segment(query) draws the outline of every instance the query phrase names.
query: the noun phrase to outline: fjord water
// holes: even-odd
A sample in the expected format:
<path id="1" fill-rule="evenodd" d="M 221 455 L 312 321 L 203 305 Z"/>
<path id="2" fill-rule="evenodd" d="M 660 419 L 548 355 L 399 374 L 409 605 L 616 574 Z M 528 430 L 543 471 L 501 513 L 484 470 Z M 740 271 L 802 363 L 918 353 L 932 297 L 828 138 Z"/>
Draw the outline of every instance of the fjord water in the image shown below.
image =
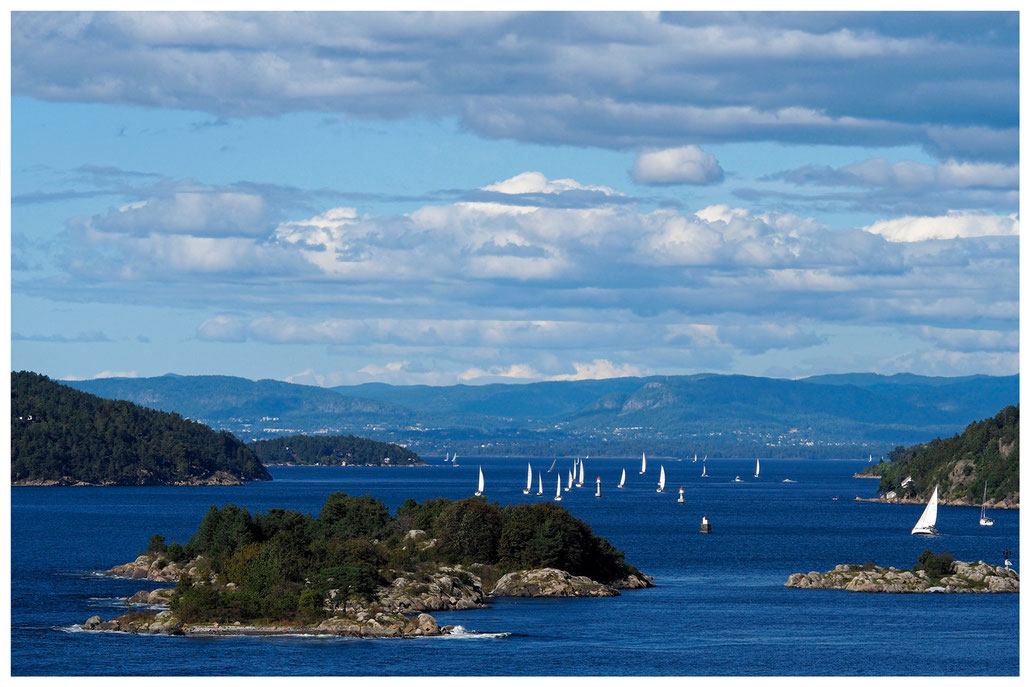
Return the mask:
<path id="1" fill-rule="evenodd" d="M 502 504 L 552 501 L 556 473 L 545 473 L 552 459 L 532 459 L 533 469 L 545 471 L 544 497 L 523 496 L 527 459 L 461 457 L 457 468 L 436 458 L 428 468 L 272 467 L 274 481 L 237 487 L 12 488 L 12 615 L 11 670 L 14 675 L 998 675 L 1018 675 L 1018 594 L 872 594 L 784 588 L 790 572 L 824 571 L 845 562 L 911 567 L 922 549 L 949 550 L 957 559 L 1000 563 L 1007 547 L 1018 570 L 1018 511 L 990 511 L 996 526 L 980 528 L 978 508 L 941 506 L 937 524 L 942 536 L 930 540 L 908 534 L 923 506 L 855 502 L 855 495 L 874 496 L 877 481 L 850 479 L 866 462 L 762 460 L 761 479 L 753 479 L 754 460 L 708 459 L 709 479 L 700 479 L 702 463 L 649 457 L 647 475 L 638 475 L 640 459 L 591 458 L 586 461 L 586 484 L 563 494 L 563 505 L 626 553 L 626 560 L 655 578 L 657 587 L 607 599 L 497 599 L 485 610 L 434 613 L 441 624 L 461 625 L 467 633 L 449 637 L 382 640 L 312 637 L 189 638 L 72 631 L 71 626 L 99 613 L 105 620 L 124 611 L 123 597 L 162 584 L 100 577 L 95 572 L 133 559 L 154 533 L 185 543 L 211 504 L 237 503 L 254 511 L 283 507 L 316 514 L 331 491 L 381 498 L 393 511 L 407 498 L 467 498 L 475 490 L 479 465 L 484 467 L 487 497 Z M 655 493 L 661 464 L 667 472 L 667 491 Z M 713 534 L 698 534 L 702 514 L 712 522 Z M 573 461 L 561 458 L 554 470 L 564 476 Z M 627 469 L 627 487 L 615 489 L 622 467 Z M 594 479 L 601 475 L 603 498 L 594 498 Z M 676 503 L 678 487 L 685 487 L 686 504 Z"/>

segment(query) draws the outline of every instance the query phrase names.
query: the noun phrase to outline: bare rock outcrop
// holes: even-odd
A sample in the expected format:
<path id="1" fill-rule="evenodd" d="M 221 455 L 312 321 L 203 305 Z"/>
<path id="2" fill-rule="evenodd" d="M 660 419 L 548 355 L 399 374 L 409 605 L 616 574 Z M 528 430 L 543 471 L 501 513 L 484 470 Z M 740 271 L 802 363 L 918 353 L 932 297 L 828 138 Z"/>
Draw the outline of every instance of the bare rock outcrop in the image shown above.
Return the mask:
<path id="1" fill-rule="evenodd" d="M 584 576 L 574 576 L 563 570 L 552 568 L 542 568 L 533 570 L 512 572 L 505 575 L 495 584 L 490 594 L 496 597 L 608 597 L 620 595 L 620 591 L 613 586 L 600 583 Z"/>
<path id="2" fill-rule="evenodd" d="M 833 589 L 860 592 L 901 593 L 1019 593 L 1019 574 L 1014 570 L 981 562 L 972 563 L 956 561 L 950 574 L 937 580 L 931 579 L 924 570 L 900 570 L 893 567 L 866 566 L 842 564 L 825 573 L 815 572 L 791 574 L 784 586 L 806 589 Z"/>

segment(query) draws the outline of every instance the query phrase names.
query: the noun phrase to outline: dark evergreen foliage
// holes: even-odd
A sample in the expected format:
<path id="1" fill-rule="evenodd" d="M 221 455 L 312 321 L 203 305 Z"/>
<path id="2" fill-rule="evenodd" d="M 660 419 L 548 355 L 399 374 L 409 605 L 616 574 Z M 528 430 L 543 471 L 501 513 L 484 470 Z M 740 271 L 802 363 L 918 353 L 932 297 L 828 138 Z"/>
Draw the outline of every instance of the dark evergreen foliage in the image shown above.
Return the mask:
<path id="1" fill-rule="evenodd" d="M 977 504 L 982 499 L 986 483 L 988 500 L 1019 499 L 1019 405 L 1005 407 L 995 417 L 972 423 L 962 433 L 946 439 L 939 438 L 927 443 L 906 448 L 899 446 L 890 453 L 888 462 L 875 466 L 868 471 L 881 475 L 879 490 L 883 494 L 893 490 L 903 496 L 914 495 L 928 498 L 936 484 L 942 493 L 949 493 L 954 499 L 965 498 Z M 904 489 L 900 484 L 910 475 L 914 480 Z M 971 461 L 960 470 L 956 470 L 959 461 Z"/>
<path id="2" fill-rule="evenodd" d="M 295 436 L 253 441 L 248 445 L 264 464 L 290 463 L 301 465 L 311 465 L 317 463 L 324 465 L 339 465 L 345 463 L 349 465 L 426 465 L 416 453 L 397 445 L 349 435 L 319 436 L 293 435 Z"/>
<path id="3" fill-rule="evenodd" d="M 172 606 L 184 621 L 308 621 L 326 616 L 321 603 L 331 589 L 372 599 L 378 586 L 427 566 L 456 564 L 493 566 L 502 571 L 552 566 L 608 583 L 637 572 L 609 542 L 593 534 L 590 527 L 557 505 L 549 503 L 503 507 L 476 497 L 455 502 L 440 498 L 420 504 L 408 499 L 392 518 L 382 502 L 368 496 L 352 497 L 339 492 L 331 494 L 317 517 L 277 508 L 256 516 L 237 506 L 211 507 L 185 549 L 190 558 L 197 558 L 232 586 L 202 584 L 184 577 L 173 596 Z M 405 535 L 414 523 L 439 545 L 427 548 L 412 547 Z M 176 542 L 167 548 L 168 558 L 177 560 Z"/>
<path id="4" fill-rule="evenodd" d="M 271 478 L 252 451 L 228 432 L 217 432 L 202 424 L 186 420 L 176 414 L 152 410 L 124 401 L 105 400 L 55 382 L 42 375 L 24 371 L 11 373 L 12 480 L 71 480 L 96 484 L 149 485 L 207 479 L 220 470 L 242 480 L 267 480 Z"/>

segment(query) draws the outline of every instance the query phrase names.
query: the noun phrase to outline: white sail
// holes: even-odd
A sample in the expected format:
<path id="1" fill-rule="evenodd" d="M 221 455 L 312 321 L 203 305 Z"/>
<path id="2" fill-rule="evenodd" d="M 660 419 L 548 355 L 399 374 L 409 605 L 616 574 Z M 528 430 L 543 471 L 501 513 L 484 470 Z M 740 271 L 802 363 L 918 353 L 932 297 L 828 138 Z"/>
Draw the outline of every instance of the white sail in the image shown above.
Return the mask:
<path id="1" fill-rule="evenodd" d="M 573 475 L 571 469 L 568 474 L 568 478 L 567 485 L 565 489 L 565 491 L 569 491 L 571 489 L 573 482 Z"/>
<path id="2" fill-rule="evenodd" d="M 455 453 L 452 457 L 451 461 L 452 465 L 457 465 L 456 461 L 457 459 L 457 454 Z"/>
<path id="3" fill-rule="evenodd" d="M 484 491 L 485 482 L 484 479 L 484 475 L 481 466 L 479 468 L 478 489 L 475 493 L 476 496 L 480 496 Z"/>
<path id="4" fill-rule="evenodd" d="M 532 472 L 531 465 L 527 463 L 527 480 L 525 489 L 523 491 L 524 494 L 529 494 L 531 490 L 532 482 Z"/>
<path id="5" fill-rule="evenodd" d="M 693 457 L 693 461 L 692 462 L 696 463 L 697 459 L 697 457 L 696 452 Z"/>
<path id="6" fill-rule="evenodd" d="M 596 490 L 595 497 L 600 498 L 601 496 L 601 480 L 600 476 L 598 476 L 596 482 Z"/>
<path id="7" fill-rule="evenodd" d="M 639 473 L 640 474 L 645 474 L 646 470 L 646 456 L 647 455 L 642 452 L 642 458 L 641 469 Z"/>
<path id="8" fill-rule="evenodd" d="M 543 474 L 538 471 L 538 488 L 537 495 L 539 496 L 543 495 L 542 480 L 542 475 Z"/>
<path id="9" fill-rule="evenodd" d="M 554 499 L 556 501 L 562 501 L 561 490 L 561 478 L 559 474 L 557 477 L 557 484 L 556 495 Z"/>
<path id="10" fill-rule="evenodd" d="M 760 462 L 757 458 L 756 461 L 756 470 L 754 475 L 755 479 L 759 477 L 760 469 Z"/>
<path id="11" fill-rule="evenodd" d="M 557 459 L 555 458 L 552 463 L 548 470 L 549 473 L 552 472 L 555 466 L 556 462 Z"/>
<path id="12" fill-rule="evenodd" d="M 450 455 L 448 451 L 445 455 L 445 457 L 444 462 L 448 462 L 449 460 Z"/>
<path id="13" fill-rule="evenodd" d="M 938 534 L 935 525 L 937 517 L 938 495 L 938 489 L 935 485 L 934 491 L 927 505 L 916 524 L 912 529 L 911 534 Z"/>
<path id="14" fill-rule="evenodd" d="M 987 485 L 985 482 L 984 493 L 982 502 L 981 513 L 979 523 L 982 526 L 994 526 L 994 520 L 986 516 L 986 501 Z"/>
<path id="15" fill-rule="evenodd" d="M 664 466 L 661 466 L 660 470 L 660 474 L 657 492 L 663 492 L 666 480 Z"/>
<path id="16" fill-rule="evenodd" d="M 622 470 L 621 477 L 620 481 L 618 485 L 617 484 L 618 488 L 623 488 L 625 483 L 626 475 L 626 471 L 624 467 Z"/>
<path id="17" fill-rule="evenodd" d="M 708 477 L 706 473 L 706 466 L 703 465 L 703 469 L 702 472 L 701 477 Z"/>
<path id="18" fill-rule="evenodd" d="M 583 461 L 579 461 L 579 474 L 577 483 L 576 487 L 582 487 L 584 483 L 585 477 L 585 470 Z"/>

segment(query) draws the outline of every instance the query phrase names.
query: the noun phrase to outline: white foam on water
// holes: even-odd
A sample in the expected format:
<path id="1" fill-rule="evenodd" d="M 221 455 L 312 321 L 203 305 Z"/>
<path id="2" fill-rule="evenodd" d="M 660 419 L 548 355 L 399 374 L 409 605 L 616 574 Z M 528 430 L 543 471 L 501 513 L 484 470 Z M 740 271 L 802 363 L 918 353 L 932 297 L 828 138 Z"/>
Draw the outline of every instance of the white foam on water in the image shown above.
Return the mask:
<path id="1" fill-rule="evenodd" d="M 492 633 L 469 630 L 463 626 L 459 625 L 455 625 L 449 634 L 437 636 L 443 638 L 476 639 L 493 639 L 511 636 L 511 632 L 500 632 Z"/>

